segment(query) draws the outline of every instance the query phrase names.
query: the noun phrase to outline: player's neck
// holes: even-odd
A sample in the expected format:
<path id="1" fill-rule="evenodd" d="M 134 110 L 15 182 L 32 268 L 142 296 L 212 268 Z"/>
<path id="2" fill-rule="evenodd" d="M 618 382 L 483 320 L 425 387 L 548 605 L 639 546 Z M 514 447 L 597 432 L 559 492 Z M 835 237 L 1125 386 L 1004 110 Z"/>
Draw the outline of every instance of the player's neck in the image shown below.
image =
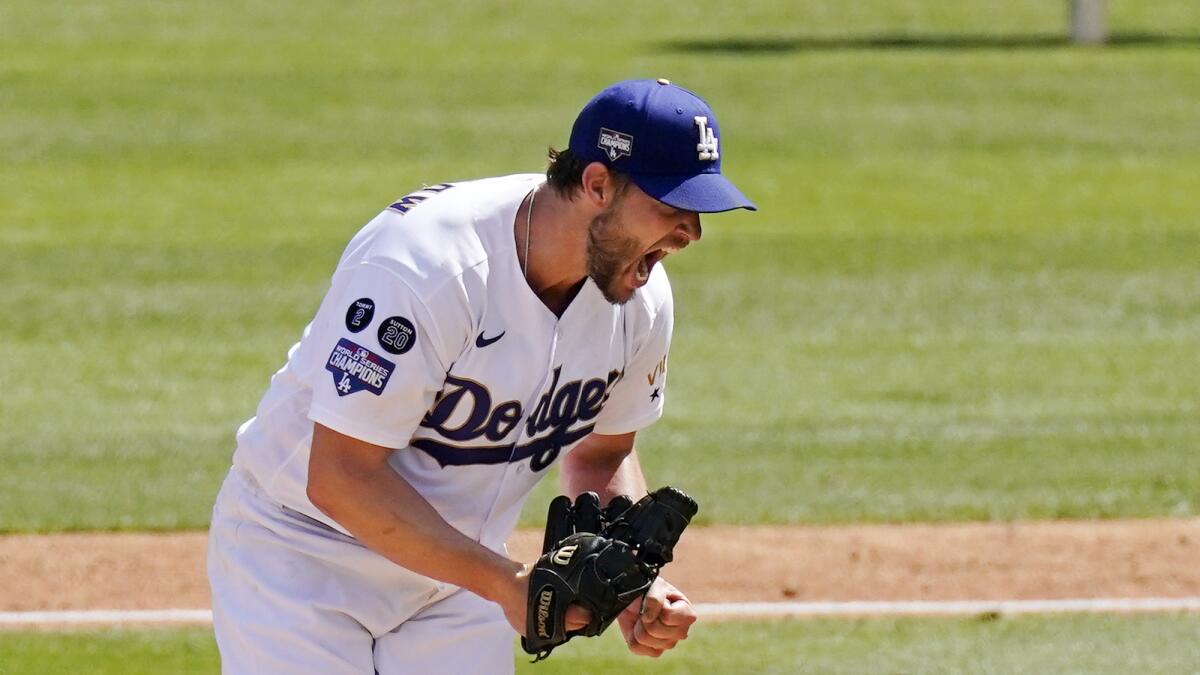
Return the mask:
<path id="1" fill-rule="evenodd" d="M 578 292 L 587 276 L 586 252 L 587 228 L 590 218 L 584 211 L 584 204 L 564 199 L 544 183 L 537 191 L 531 216 L 529 212 L 530 199 L 524 201 L 515 218 L 514 231 L 519 261 L 526 272 L 526 280 L 530 287 L 548 308 L 557 315 L 562 314 Z M 527 223 L 529 236 L 526 240 Z M 528 249 L 528 260 L 524 259 Z"/>

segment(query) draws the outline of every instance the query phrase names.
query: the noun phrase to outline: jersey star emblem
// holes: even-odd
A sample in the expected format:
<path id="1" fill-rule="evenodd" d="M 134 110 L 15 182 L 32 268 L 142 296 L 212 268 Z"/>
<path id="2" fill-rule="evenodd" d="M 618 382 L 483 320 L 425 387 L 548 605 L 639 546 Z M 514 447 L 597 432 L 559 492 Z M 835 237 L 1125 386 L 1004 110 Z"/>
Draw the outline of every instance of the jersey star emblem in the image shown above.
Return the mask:
<path id="1" fill-rule="evenodd" d="M 655 388 L 650 395 L 650 401 L 654 401 L 660 398 L 660 392 L 659 388 Z"/>

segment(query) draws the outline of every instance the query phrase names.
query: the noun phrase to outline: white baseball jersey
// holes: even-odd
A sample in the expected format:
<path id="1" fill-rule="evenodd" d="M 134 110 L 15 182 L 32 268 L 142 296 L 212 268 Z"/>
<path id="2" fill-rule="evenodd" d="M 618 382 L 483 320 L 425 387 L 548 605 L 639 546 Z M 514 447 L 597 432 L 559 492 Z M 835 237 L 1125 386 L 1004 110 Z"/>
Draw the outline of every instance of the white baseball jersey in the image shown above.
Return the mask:
<path id="1" fill-rule="evenodd" d="M 389 462 L 454 528 L 499 551 L 515 524 L 526 496 L 549 467 L 589 433 L 618 434 L 639 430 L 658 419 L 663 409 L 667 356 L 672 330 L 672 296 L 663 265 L 656 265 L 649 280 L 624 306 L 609 304 L 589 278 L 560 318 L 547 309 L 528 286 L 518 260 L 512 225 L 521 203 L 545 177 L 531 174 L 428 187 L 393 203 L 353 238 L 338 264 L 329 292 L 283 368 L 274 375 L 254 417 L 239 429 L 234 465 L 250 475 L 270 500 L 342 530 L 305 497 L 312 421 L 367 442 L 395 449 Z"/>

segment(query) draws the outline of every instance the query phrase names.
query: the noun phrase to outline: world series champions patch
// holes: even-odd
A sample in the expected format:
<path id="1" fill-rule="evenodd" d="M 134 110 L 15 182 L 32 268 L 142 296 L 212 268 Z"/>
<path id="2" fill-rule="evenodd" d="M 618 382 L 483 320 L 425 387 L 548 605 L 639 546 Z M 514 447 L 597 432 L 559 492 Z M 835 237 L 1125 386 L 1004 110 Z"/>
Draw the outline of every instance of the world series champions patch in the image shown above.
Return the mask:
<path id="1" fill-rule="evenodd" d="M 347 339 L 341 338 L 335 346 L 324 368 L 331 373 L 339 396 L 343 396 L 365 390 L 377 396 L 382 393 L 395 368 L 394 363 Z"/>

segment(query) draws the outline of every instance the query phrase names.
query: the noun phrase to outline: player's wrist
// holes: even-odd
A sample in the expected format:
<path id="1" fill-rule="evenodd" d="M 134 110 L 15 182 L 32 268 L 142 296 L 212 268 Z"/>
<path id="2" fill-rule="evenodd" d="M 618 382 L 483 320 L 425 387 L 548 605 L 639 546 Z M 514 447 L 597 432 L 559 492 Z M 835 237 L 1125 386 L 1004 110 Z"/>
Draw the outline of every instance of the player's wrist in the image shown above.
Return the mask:
<path id="1" fill-rule="evenodd" d="M 496 560 L 492 561 L 477 578 L 477 583 L 467 589 L 486 599 L 506 607 L 510 604 L 518 601 L 523 604 L 527 585 L 528 566 L 518 562 L 498 556 Z"/>
<path id="2" fill-rule="evenodd" d="M 526 610 L 529 578 L 529 566 L 503 558 L 501 564 L 491 568 L 489 572 L 479 576 L 479 582 L 475 588 L 467 588 L 483 598 L 499 605 L 510 624 L 518 635 L 525 635 Z"/>

